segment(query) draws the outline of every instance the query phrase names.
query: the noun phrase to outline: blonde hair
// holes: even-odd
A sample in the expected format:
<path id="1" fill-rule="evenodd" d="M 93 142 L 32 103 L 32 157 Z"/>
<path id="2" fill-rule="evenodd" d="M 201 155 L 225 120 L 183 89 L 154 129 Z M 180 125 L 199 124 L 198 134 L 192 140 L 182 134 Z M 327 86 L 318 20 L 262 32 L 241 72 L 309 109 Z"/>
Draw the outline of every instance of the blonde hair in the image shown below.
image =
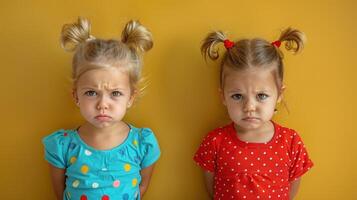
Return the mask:
<path id="1" fill-rule="evenodd" d="M 276 71 L 278 87 L 282 86 L 284 74 L 283 55 L 282 51 L 275 44 L 259 38 L 255 38 L 253 39 L 242 39 L 235 42 L 230 47 L 226 47 L 227 49 L 223 56 L 220 66 L 220 81 L 221 89 L 223 86 L 223 71 L 224 67 L 229 67 L 233 69 L 237 69 L 242 70 L 254 67 L 270 67 L 271 65 L 276 66 Z M 221 43 L 230 42 L 222 31 L 216 31 L 208 34 L 204 40 L 201 48 L 201 52 L 206 60 L 208 58 L 216 61 L 220 56 L 216 46 Z M 296 53 L 300 52 L 303 49 L 306 35 L 298 30 L 289 27 L 281 32 L 279 39 L 275 42 L 281 43 L 285 42 L 285 48 L 289 51 Z"/>
<path id="2" fill-rule="evenodd" d="M 112 67 L 119 67 L 127 70 L 130 78 L 130 83 L 132 90 L 137 90 L 138 83 L 141 79 L 142 59 L 142 53 L 143 53 L 149 50 L 153 47 L 152 35 L 146 28 L 137 21 L 131 20 L 126 24 L 121 36 L 121 40 L 107 39 L 109 40 L 98 39 L 91 35 L 91 25 L 88 19 L 79 17 L 77 22 L 69 24 L 65 24 L 62 29 L 61 36 L 61 46 L 67 51 L 75 51 L 72 62 L 72 78 L 75 85 L 79 77 L 85 72 L 92 69 L 96 69 Z"/>

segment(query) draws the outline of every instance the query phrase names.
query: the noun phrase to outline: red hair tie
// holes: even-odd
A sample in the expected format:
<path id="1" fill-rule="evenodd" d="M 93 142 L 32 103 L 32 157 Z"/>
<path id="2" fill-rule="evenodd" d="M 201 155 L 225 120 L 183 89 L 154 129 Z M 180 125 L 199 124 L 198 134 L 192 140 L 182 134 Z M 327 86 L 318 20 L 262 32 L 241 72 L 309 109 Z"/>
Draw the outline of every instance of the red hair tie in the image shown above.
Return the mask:
<path id="1" fill-rule="evenodd" d="M 226 49 L 229 49 L 233 47 L 234 46 L 234 42 L 227 39 L 225 40 L 224 41 L 224 45 Z"/>
<path id="2" fill-rule="evenodd" d="M 281 41 L 277 40 L 271 43 L 271 44 L 279 48 L 281 45 Z"/>

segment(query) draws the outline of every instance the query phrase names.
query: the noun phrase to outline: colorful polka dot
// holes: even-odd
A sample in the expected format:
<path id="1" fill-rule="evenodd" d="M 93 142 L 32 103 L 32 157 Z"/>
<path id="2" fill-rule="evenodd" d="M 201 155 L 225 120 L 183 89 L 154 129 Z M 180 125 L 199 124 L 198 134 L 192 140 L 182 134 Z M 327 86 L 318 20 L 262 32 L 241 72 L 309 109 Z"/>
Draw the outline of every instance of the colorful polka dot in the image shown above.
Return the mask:
<path id="1" fill-rule="evenodd" d="M 120 186 L 120 181 L 119 180 L 115 180 L 113 183 L 113 187 L 117 188 L 118 187 Z"/>
<path id="2" fill-rule="evenodd" d="M 102 196 L 101 200 L 110 200 L 108 195 L 103 195 L 105 196 Z"/>
<path id="3" fill-rule="evenodd" d="M 124 169 L 126 172 L 130 171 L 131 167 L 131 165 L 130 164 L 126 164 L 124 165 Z"/>
<path id="4" fill-rule="evenodd" d="M 134 188 L 137 184 L 138 180 L 135 178 L 133 179 L 132 180 L 132 185 Z"/>
<path id="5" fill-rule="evenodd" d="M 137 140 L 133 140 L 133 144 L 136 146 L 138 146 L 138 141 Z"/>
<path id="6" fill-rule="evenodd" d="M 123 200 L 128 200 L 129 199 L 129 195 L 126 193 L 124 194 L 123 195 Z"/>
<path id="7" fill-rule="evenodd" d="M 77 158 L 73 156 L 73 157 L 70 158 L 70 163 L 72 164 L 76 162 Z"/>
<path id="8" fill-rule="evenodd" d="M 89 167 L 86 165 L 84 165 L 81 167 L 81 171 L 83 174 L 87 174 L 89 170 Z"/>

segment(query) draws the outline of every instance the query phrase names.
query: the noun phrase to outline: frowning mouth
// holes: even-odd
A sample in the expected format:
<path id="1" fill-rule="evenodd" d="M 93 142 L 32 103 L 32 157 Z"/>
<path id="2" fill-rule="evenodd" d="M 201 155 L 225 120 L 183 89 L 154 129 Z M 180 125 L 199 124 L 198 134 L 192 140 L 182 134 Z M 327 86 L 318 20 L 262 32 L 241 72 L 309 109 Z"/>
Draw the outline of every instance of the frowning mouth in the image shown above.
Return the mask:
<path id="1" fill-rule="evenodd" d="M 260 119 L 256 117 L 246 117 L 242 119 L 245 121 L 257 121 Z"/>
<path id="2" fill-rule="evenodd" d="M 112 119 L 109 115 L 105 115 L 101 114 L 102 115 L 98 115 L 94 118 L 100 121 L 107 121 Z"/>

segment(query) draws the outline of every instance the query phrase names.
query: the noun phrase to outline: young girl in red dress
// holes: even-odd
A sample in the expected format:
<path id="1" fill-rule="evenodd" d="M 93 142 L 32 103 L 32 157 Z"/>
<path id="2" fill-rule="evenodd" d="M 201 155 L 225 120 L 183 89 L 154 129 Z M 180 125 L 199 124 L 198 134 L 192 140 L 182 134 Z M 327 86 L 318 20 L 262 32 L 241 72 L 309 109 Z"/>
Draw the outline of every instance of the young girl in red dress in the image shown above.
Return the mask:
<path id="1" fill-rule="evenodd" d="M 281 44 L 285 44 L 285 48 L 296 53 L 303 49 L 304 43 L 304 34 L 296 29 L 288 28 L 283 31 L 277 41 L 271 42 L 258 38 L 233 41 L 228 40 L 225 34 L 219 31 L 210 33 L 204 40 L 201 49 L 204 56 L 214 60 L 220 58 L 216 46 L 222 42 L 226 49 L 220 65 L 220 92 L 223 103 L 226 107 L 230 118 L 232 122 L 208 133 L 193 158 L 204 170 L 206 183 L 210 196 L 214 199 L 220 200 L 229 199 L 293 199 L 297 192 L 301 177 L 305 173 L 313 166 L 301 139 L 295 130 L 282 126 L 271 120 L 276 110 L 276 105 L 281 102 L 285 87 L 283 83 L 284 68 L 283 63 L 283 53 L 279 48 Z"/>

